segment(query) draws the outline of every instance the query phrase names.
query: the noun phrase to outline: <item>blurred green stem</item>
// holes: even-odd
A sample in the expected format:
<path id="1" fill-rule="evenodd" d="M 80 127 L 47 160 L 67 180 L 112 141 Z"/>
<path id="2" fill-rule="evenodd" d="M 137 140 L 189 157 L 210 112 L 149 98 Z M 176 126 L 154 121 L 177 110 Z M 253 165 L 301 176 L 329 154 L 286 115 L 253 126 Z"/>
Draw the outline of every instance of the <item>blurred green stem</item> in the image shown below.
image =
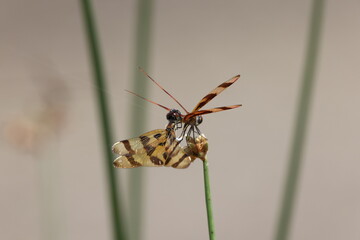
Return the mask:
<path id="1" fill-rule="evenodd" d="M 313 87 L 314 85 L 316 64 L 319 45 L 319 41 L 324 4 L 324 0 L 314 0 L 313 5 L 308 43 L 302 80 L 302 84 L 298 106 L 294 133 L 290 155 L 286 181 L 282 200 L 280 213 L 278 219 L 276 234 L 274 240 L 285 240 L 289 238 L 288 236 L 290 231 L 292 216 L 300 172 L 302 156 L 306 138 L 307 126 L 308 118 L 312 96 Z"/>
<path id="2" fill-rule="evenodd" d="M 147 91 L 148 81 L 144 77 L 144 75 L 138 70 L 138 66 L 148 70 L 148 64 L 150 44 L 151 24 L 152 2 L 151 0 L 138 0 L 137 12 L 135 44 L 135 63 L 133 77 L 133 91 L 145 97 L 147 96 Z M 141 240 L 143 204 L 144 202 L 143 185 L 143 180 L 144 170 L 140 168 L 138 169 L 134 169 L 129 173 L 130 183 L 130 210 L 131 214 L 130 223 L 131 239 L 136 240 Z M 130 128 L 132 137 L 144 132 L 147 112 L 147 104 L 142 100 L 134 96 L 132 105 L 137 107 L 131 109 L 131 124 Z"/>
<path id="3" fill-rule="evenodd" d="M 208 225 L 209 237 L 210 240 L 215 240 L 215 231 L 213 215 L 212 210 L 212 205 L 210 187 L 210 181 L 209 177 L 208 162 L 206 157 L 205 160 L 203 162 L 203 169 L 204 179 L 205 193 L 205 197 L 207 212 Z"/>
<path id="4" fill-rule="evenodd" d="M 93 78 L 97 87 L 95 88 L 97 96 L 99 112 L 101 123 L 105 160 L 106 175 L 108 178 L 108 182 L 111 206 L 112 226 L 114 232 L 113 235 L 115 240 L 125 239 L 124 218 L 123 220 L 124 214 L 120 216 L 120 207 L 121 205 L 118 198 L 118 189 L 115 172 L 112 163 L 113 159 L 113 155 L 111 151 L 111 147 L 113 143 L 111 134 L 110 119 L 106 95 L 106 87 L 101 58 L 100 49 L 98 42 L 97 35 L 91 2 L 91 0 L 81 0 L 82 9 L 84 21 L 92 64 L 92 68 L 94 77 Z"/>

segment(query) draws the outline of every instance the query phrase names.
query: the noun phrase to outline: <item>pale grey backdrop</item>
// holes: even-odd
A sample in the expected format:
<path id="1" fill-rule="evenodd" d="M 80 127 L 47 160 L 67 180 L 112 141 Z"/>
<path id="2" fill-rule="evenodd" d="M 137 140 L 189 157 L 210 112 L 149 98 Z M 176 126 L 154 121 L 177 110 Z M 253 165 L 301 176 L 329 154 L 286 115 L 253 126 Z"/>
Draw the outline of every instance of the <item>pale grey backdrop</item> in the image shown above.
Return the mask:
<path id="1" fill-rule="evenodd" d="M 312 1 L 154 1 L 151 58 L 148 72 L 185 105 L 189 110 L 209 91 L 220 83 L 237 74 L 242 75 L 238 82 L 210 103 L 212 107 L 242 103 L 243 108 L 206 116 L 201 128 L 208 138 L 210 146 L 209 155 L 214 211 L 218 239 L 271 239 L 274 232 L 291 139 L 298 91 L 301 77 Z M 41 181 L 38 175 L 45 161 L 52 161 L 53 170 L 49 173 L 55 180 L 52 184 L 58 189 L 52 193 L 57 213 L 60 239 L 111 239 L 106 182 L 97 112 L 78 1 L 0 0 L 0 82 L 1 126 L 6 127 L 10 122 L 36 111 L 40 103 L 38 79 L 58 78 L 65 82 L 69 95 L 65 125 L 56 136 L 49 135 L 36 154 L 25 153 L 10 143 L 6 136 L 2 134 L 0 149 L 0 239 L 43 239 L 41 216 Z M 354 1 L 327 1 L 309 130 L 291 236 L 293 240 L 314 239 L 360 239 L 360 209 L 360 126 L 359 96 L 360 84 L 360 2 Z M 197 161 L 188 169 L 152 168 L 146 169 L 146 190 L 143 239 L 207 239 L 207 228 L 203 190 L 201 161 Z M 129 109 L 140 107 L 131 104 L 131 97 L 122 89 L 131 89 L 132 85 L 129 80 L 134 70 L 134 49 L 135 1 L 108 1 L 94 1 L 103 51 L 114 125 L 114 134 L 118 140 L 131 137 L 127 126 Z M 156 106 L 148 105 L 147 130 L 165 127 L 165 112 Z M 170 107 L 177 107 L 171 99 L 150 83 L 150 98 Z M 126 171 L 118 170 L 122 173 L 121 186 L 126 189 Z"/>

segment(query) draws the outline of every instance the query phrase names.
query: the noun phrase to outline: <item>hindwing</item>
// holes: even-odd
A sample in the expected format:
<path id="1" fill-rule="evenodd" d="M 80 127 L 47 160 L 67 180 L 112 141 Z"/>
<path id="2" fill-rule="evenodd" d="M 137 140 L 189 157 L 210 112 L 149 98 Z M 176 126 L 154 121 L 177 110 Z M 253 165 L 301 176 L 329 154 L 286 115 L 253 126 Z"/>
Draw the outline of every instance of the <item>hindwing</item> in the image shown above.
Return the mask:
<path id="1" fill-rule="evenodd" d="M 114 144 L 112 148 L 113 152 L 121 155 L 115 159 L 113 163 L 115 167 L 122 168 L 131 168 L 143 166 L 160 166 L 164 165 L 165 161 L 162 154 L 165 150 L 166 138 L 166 130 L 162 129 L 158 129 L 145 133 L 138 137 L 121 141 Z"/>
<path id="2" fill-rule="evenodd" d="M 114 160 L 113 165 L 119 168 L 133 168 L 143 166 L 152 167 L 167 166 L 181 169 L 189 166 L 194 159 L 180 146 L 178 141 L 176 141 L 175 133 L 172 127 L 165 129 L 158 129 L 145 133 L 138 137 L 121 141 L 114 144 L 112 148 L 113 152 L 119 154 L 120 156 Z"/>

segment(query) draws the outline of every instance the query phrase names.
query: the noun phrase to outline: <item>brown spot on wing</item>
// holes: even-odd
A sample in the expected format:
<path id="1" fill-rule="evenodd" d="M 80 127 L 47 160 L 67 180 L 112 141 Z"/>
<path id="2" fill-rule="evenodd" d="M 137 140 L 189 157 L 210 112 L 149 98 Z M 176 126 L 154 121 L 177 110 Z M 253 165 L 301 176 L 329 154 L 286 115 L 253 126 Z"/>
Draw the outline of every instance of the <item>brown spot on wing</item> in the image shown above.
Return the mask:
<path id="1" fill-rule="evenodd" d="M 152 155 L 156 148 L 150 145 L 146 145 L 145 147 L 144 145 L 144 148 L 148 156 Z"/>
<path id="2" fill-rule="evenodd" d="M 233 84 L 233 82 L 225 82 L 220 85 L 218 87 L 226 88 Z"/>
<path id="3" fill-rule="evenodd" d="M 238 76 L 235 76 L 229 80 L 221 84 L 217 87 L 211 91 L 203 98 L 198 103 L 193 110 L 192 113 L 200 109 L 216 96 L 218 95 L 224 90 L 230 86 L 240 78 L 240 75 L 236 75 Z"/>
<path id="4" fill-rule="evenodd" d="M 161 135 L 160 133 L 157 134 L 156 135 L 155 133 L 154 138 L 158 139 L 162 136 Z"/>
<path id="5" fill-rule="evenodd" d="M 175 163 L 172 165 L 172 167 L 177 168 L 180 163 L 186 158 L 190 156 L 189 155 L 185 153 L 184 153 L 182 157 Z"/>
<path id="6" fill-rule="evenodd" d="M 195 117 L 195 116 L 208 114 L 232 109 L 242 106 L 241 104 L 237 104 L 239 105 L 235 105 L 220 107 L 205 110 L 201 110 L 193 112 L 185 116 L 183 119 L 184 122 L 189 122 L 191 118 Z"/>
<path id="7" fill-rule="evenodd" d="M 196 108 L 196 109 L 200 109 L 205 105 L 211 100 L 219 94 L 216 93 L 211 93 L 207 95 L 198 103 L 198 104 Z"/>
<path id="8" fill-rule="evenodd" d="M 140 136 L 141 143 L 142 143 L 144 147 L 147 145 L 150 140 L 150 138 L 146 136 L 142 135 L 143 136 Z"/>
<path id="9" fill-rule="evenodd" d="M 162 163 L 161 159 L 159 159 L 159 158 L 155 156 L 151 156 L 150 158 L 151 162 L 155 164 L 156 165 L 163 165 L 163 161 Z"/>
<path id="10" fill-rule="evenodd" d="M 113 163 L 114 167 L 123 168 L 133 168 L 142 166 L 142 164 L 136 161 L 135 160 L 132 154 L 126 154 L 116 159 Z"/>
<path id="11" fill-rule="evenodd" d="M 168 160 L 168 153 L 167 152 L 163 152 L 163 157 L 166 161 L 165 162 L 166 165 L 171 159 L 170 157 Z"/>
<path id="12" fill-rule="evenodd" d="M 142 164 L 136 161 L 135 160 L 132 155 L 128 154 L 125 155 L 125 156 L 129 162 L 130 162 L 132 166 L 142 166 Z"/>
<path id="13" fill-rule="evenodd" d="M 126 149 L 130 154 L 134 154 L 135 152 L 131 147 L 131 146 L 128 140 L 125 140 L 121 141 L 124 145 Z"/>

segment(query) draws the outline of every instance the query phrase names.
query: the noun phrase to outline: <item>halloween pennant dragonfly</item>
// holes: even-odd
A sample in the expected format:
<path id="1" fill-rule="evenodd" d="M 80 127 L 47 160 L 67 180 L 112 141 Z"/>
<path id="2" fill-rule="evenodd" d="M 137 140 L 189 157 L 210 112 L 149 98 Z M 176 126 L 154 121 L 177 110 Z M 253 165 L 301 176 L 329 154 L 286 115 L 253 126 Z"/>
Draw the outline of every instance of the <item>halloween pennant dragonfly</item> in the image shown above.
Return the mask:
<path id="1" fill-rule="evenodd" d="M 229 80 L 221 84 L 211 91 L 204 97 L 200 101 L 195 107 L 192 112 L 188 112 L 178 101 L 161 86 L 144 71 L 140 69 L 145 75 L 157 85 L 167 94 L 179 104 L 186 113 L 184 116 L 178 109 L 171 109 L 143 97 L 130 91 L 127 91 L 149 102 L 160 106 L 168 111 L 166 117 L 169 122 L 166 129 L 158 129 L 143 134 L 138 137 L 121 141 L 114 144 L 112 148 L 113 152 L 120 155 L 119 157 L 114 160 L 113 165 L 119 168 L 133 168 L 143 166 L 165 166 L 182 169 L 187 167 L 197 158 L 204 160 L 207 150 L 207 140 L 197 127 L 203 120 L 202 115 L 236 108 L 242 106 L 242 104 L 214 108 L 205 110 L 199 110 L 211 100 L 239 79 L 240 75 L 235 76 Z M 186 135 L 187 146 L 181 148 L 180 143 Z M 180 137 L 176 138 L 175 130 L 183 127 Z"/>

